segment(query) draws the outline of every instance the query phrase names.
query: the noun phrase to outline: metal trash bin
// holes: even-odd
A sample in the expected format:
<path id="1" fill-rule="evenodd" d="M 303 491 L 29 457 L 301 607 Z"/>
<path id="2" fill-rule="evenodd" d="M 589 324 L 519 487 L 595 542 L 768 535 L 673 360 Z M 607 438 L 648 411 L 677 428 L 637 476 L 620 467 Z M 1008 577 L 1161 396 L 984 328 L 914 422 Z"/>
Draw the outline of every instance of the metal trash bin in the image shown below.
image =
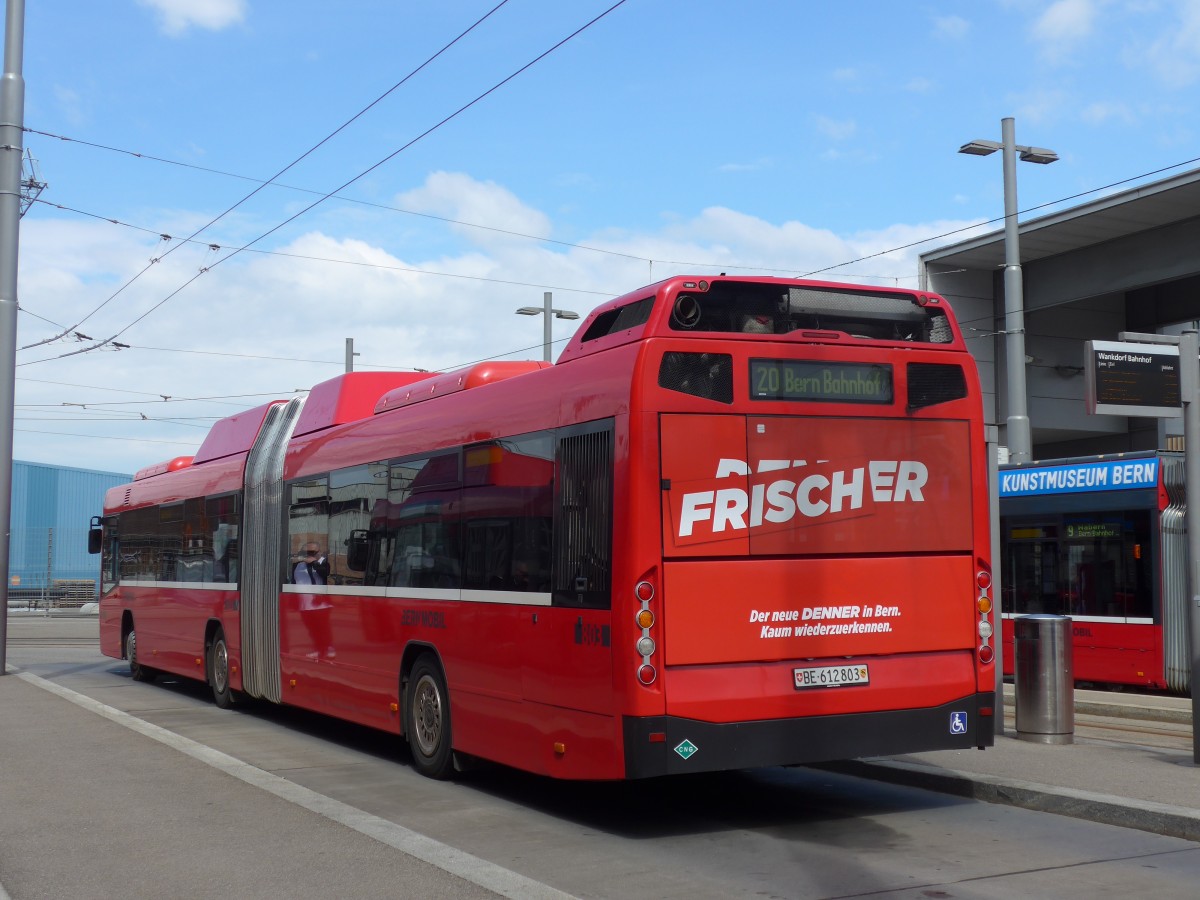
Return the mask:
<path id="1" fill-rule="evenodd" d="M 1073 744 L 1074 724 L 1074 698 L 1071 619 L 1065 616 L 1042 614 L 1019 616 L 1014 621 L 1015 667 L 1015 716 L 1017 737 L 1022 740 L 1051 744 Z"/>

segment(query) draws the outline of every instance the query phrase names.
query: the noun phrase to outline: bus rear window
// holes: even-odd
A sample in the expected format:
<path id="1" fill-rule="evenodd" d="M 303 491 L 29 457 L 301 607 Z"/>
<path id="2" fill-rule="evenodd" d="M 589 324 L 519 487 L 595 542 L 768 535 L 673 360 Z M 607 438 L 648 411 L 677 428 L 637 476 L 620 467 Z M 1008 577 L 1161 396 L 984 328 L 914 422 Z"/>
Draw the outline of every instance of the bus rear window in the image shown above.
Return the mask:
<path id="1" fill-rule="evenodd" d="M 912 294 L 874 291 L 849 287 L 841 289 L 816 286 L 777 285 L 758 282 L 717 281 L 705 292 L 681 292 L 675 297 L 669 326 L 676 331 L 760 334 L 786 334 L 799 330 L 843 333 L 854 338 L 895 342 L 946 344 L 954 342 L 953 331 L 943 309 L 935 305 L 921 306 Z"/>

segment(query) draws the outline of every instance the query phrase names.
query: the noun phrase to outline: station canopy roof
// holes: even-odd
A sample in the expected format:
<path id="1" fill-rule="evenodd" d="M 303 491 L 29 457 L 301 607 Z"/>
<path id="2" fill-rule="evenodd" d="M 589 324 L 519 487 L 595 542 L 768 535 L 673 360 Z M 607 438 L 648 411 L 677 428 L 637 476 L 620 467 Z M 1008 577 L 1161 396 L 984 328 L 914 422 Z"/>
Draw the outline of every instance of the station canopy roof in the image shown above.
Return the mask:
<path id="1" fill-rule="evenodd" d="M 1019 237 L 1022 264 L 1200 216 L 1200 169 L 1090 201 L 1085 204 L 1021 223 Z M 993 232 L 920 254 L 924 264 L 952 265 L 984 270 L 1004 267 L 1005 260 L 1003 228 Z"/>

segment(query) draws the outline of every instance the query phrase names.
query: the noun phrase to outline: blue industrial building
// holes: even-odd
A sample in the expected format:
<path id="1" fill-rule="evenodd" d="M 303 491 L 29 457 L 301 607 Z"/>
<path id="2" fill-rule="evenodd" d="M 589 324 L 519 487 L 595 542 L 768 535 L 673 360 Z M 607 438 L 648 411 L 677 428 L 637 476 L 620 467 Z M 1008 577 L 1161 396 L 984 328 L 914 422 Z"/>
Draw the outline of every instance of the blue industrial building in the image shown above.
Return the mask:
<path id="1" fill-rule="evenodd" d="M 51 592 L 77 600 L 84 599 L 89 587 L 94 598 L 99 568 L 99 559 L 87 552 L 87 536 L 90 518 L 102 514 L 105 493 L 109 488 L 131 481 L 130 475 L 18 461 L 13 461 L 13 468 L 9 578 L 9 599 L 39 599 Z"/>

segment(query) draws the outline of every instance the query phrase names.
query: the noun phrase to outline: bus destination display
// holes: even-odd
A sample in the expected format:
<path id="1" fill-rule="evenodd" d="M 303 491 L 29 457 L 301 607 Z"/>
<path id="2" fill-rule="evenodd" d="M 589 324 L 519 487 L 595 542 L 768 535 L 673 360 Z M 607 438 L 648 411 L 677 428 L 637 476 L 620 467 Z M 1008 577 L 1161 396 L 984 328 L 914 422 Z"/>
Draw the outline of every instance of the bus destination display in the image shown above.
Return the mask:
<path id="1" fill-rule="evenodd" d="M 751 397 L 757 400 L 789 400 L 890 405 L 893 400 L 893 373 L 891 365 L 772 359 L 752 359 L 750 363 Z"/>

